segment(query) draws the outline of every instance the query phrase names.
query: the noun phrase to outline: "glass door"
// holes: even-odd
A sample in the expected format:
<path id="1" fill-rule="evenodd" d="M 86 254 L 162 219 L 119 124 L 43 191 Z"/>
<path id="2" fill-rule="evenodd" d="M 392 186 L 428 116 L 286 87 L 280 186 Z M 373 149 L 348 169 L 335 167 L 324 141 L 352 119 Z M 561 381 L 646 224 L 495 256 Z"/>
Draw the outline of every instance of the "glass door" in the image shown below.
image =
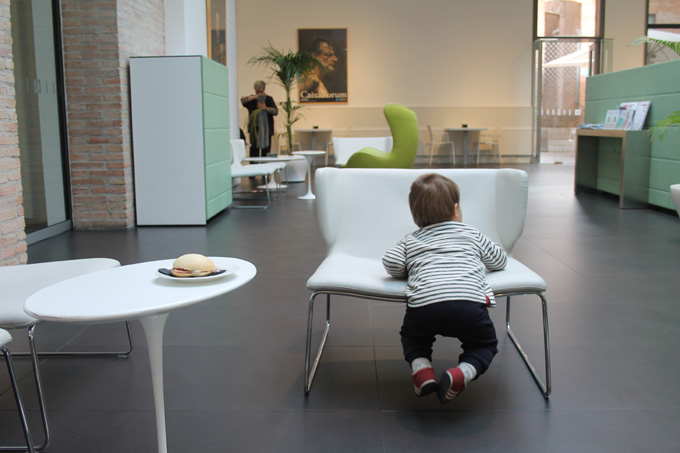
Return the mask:
<path id="1" fill-rule="evenodd" d="M 534 125 L 534 160 L 538 162 L 573 162 L 575 153 L 575 140 L 576 128 L 583 123 L 585 99 L 585 80 L 588 76 L 608 71 L 611 66 L 611 40 L 603 40 L 595 38 L 554 39 L 542 38 L 534 42 L 534 85 L 533 89 Z"/>
<path id="2" fill-rule="evenodd" d="M 575 130 L 583 122 L 585 98 L 585 80 L 588 76 L 604 72 L 602 62 L 606 62 L 611 56 L 604 44 L 603 31 L 602 0 L 535 0 L 533 72 L 532 105 L 534 110 L 533 127 L 533 160 L 540 162 L 573 162 L 575 153 Z"/>
<path id="3" fill-rule="evenodd" d="M 14 62 L 14 70 L 23 199 L 27 238 L 29 244 L 64 231 L 71 228 L 68 189 L 66 146 L 64 130 L 63 85 L 58 23 L 59 11 L 58 1 L 42 0 L 12 0 L 10 4 Z"/>

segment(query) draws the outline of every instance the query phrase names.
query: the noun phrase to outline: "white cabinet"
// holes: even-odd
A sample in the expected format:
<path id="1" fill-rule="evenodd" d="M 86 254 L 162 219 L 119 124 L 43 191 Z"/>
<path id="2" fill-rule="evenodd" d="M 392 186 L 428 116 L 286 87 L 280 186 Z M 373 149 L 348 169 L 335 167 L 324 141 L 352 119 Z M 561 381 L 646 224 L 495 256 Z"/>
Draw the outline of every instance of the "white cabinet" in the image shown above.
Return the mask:
<path id="1" fill-rule="evenodd" d="M 229 122 L 228 71 L 225 66 L 201 56 L 172 56 L 168 57 L 131 57 L 130 65 L 134 176 L 137 225 L 204 225 L 212 217 L 229 206 L 232 201 L 230 166 L 231 162 Z"/>

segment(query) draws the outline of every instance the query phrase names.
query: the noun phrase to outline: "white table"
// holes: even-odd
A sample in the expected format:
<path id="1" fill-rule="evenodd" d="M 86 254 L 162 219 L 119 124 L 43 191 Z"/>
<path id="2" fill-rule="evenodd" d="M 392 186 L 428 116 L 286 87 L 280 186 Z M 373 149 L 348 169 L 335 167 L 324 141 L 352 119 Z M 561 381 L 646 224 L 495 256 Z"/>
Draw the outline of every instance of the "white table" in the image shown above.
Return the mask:
<path id="1" fill-rule="evenodd" d="M 244 161 L 254 163 L 281 162 L 301 161 L 305 158 L 301 156 L 287 155 L 278 155 L 280 156 L 273 157 L 269 156 L 265 157 L 253 157 L 245 158 Z M 268 184 L 269 190 L 278 190 L 279 188 L 283 189 L 287 188 L 287 185 L 281 184 L 276 185 L 276 181 L 271 180 Z M 264 189 L 267 187 L 265 185 L 256 186 L 260 189 Z"/>
<path id="2" fill-rule="evenodd" d="M 448 134 L 455 147 L 459 147 L 462 140 L 463 158 L 463 165 L 468 165 L 469 145 L 469 132 L 474 132 L 477 136 L 482 131 L 488 130 L 488 128 L 464 128 L 446 128 L 445 130 Z"/>
<path id="3" fill-rule="evenodd" d="M 333 129 L 325 129 L 314 128 L 310 129 L 294 129 L 295 134 L 301 134 L 299 135 L 307 134 L 311 134 L 311 146 L 312 150 L 317 150 L 317 134 L 320 133 L 325 134 L 329 134 L 329 141 L 330 139 L 330 134 L 332 134 Z"/>
<path id="4" fill-rule="evenodd" d="M 294 151 L 293 154 L 303 156 L 307 159 L 308 177 L 308 192 L 304 195 L 297 198 L 301 199 L 314 199 L 316 198 L 312 191 L 311 181 L 312 179 L 312 162 L 315 156 L 324 155 L 325 151 L 304 150 L 306 151 Z"/>
<path id="5" fill-rule="evenodd" d="M 140 319 L 147 339 L 155 404 L 158 446 L 158 452 L 167 453 L 163 382 L 163 334 L 166 321 L 171 311 L 211 299 L 240 287 L 254 278 L 257 269 L 250 263 L 236 258 L 210 257 L 219 269 L 239 268 L 235 273 L 207 280 L 162 278 L 157 275 L 157 269 L 172 267 L 173 259 L 141 263 L 94 272 L 57 283 L 41 290 L 29 297 L 25 305 L 25 312 L 39 319 L 60 322 L 81 322 L 88 323 Z"/>

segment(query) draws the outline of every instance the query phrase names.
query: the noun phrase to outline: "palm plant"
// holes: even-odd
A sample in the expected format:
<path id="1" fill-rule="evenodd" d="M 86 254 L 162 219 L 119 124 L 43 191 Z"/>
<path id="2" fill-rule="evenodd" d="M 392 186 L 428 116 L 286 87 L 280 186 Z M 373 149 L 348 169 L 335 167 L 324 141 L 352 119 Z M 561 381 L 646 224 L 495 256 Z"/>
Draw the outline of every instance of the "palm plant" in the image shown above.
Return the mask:
<path id="1" fill-rule="evenodd" d="M 270 78 L 274 78 L 278 84 L 284 88 L 286 95 L 286 100 L 278 103 L 286 115 L 285 123 L 288 145 L 288 151 L 292 150 L 292 125 L 299 121 L 302 117 L 300 110 L 303 106 L 296 103 L 291 97 L 292 90 L 301 75 L 311 69 L 317 64 L 317 60 L 311 54 L 304 52 L 295 52 L 289 51 L 286 53 L 275 48 L 270 44 L 264 48 L 262 54 L 251 58 L 248 63 L 251 65 L 262 65 L 270 69 L 272 73 Z"/>
<path id="2" fill-rule="evenodd" d="M 629 45 L 631 46 L 638 45 L 644 43 L 651 42 L 663 45 L 667 47 L 680 55 L 680 42 L 676 41 L 663 40 L 646 36 L 641 36 L 632 41 Z"/>

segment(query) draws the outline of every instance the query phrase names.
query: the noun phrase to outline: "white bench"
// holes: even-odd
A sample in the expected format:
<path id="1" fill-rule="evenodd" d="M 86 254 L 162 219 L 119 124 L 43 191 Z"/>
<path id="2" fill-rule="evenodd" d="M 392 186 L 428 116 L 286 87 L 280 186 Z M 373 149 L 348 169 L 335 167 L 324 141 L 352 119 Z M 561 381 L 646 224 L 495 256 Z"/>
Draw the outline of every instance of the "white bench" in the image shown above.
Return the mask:
<path id="1" fill-rule="evenodd" d="M 412 182 L 421 174 L 436 171 L 454 180 L 460 186 L 463 221 L 480 229 L 484 234 L 504 248 L 509 257 L 506 269 L 488 274 L 486 278 L 497 297 L 507 297 L 506 327 L 508 334 L 520 353 L 545 397 L 551 393 L 551 386 L 547 302 L 545 297 L 546 283 L 540 276 L 512 257 L 513 248 L 523 230 L 526 212 L 528 189 L 528 177 L 524 171 L 511 169 L 440 169 L 436 170 L 392 169 L 349 169 L 324 168 L 317 170 L 315 187 L 319 227 L 327 248 L 327 256 L 307 282 L 307 287 L 313 292 L 309 303 L 305 371 L 305 393 L 309 392 L 330 328 L 330 309 L 331 294 L 405 303 L 406 281 L 392 278 L 384 270 L 381 259 L 387 249 L 395 245 L 404 235 L 418 229 L 412 219 L 408 203 L 408 195 Z M 545 384 L 541 379 L 510 328 L 510 296 L 536 294 L 542 303 L 545 361 Z M 327 303 L 326 324 L 316 356 L 312 364 L 311 349 L 314 301 L 319 294 L 325 294 Z"/>

